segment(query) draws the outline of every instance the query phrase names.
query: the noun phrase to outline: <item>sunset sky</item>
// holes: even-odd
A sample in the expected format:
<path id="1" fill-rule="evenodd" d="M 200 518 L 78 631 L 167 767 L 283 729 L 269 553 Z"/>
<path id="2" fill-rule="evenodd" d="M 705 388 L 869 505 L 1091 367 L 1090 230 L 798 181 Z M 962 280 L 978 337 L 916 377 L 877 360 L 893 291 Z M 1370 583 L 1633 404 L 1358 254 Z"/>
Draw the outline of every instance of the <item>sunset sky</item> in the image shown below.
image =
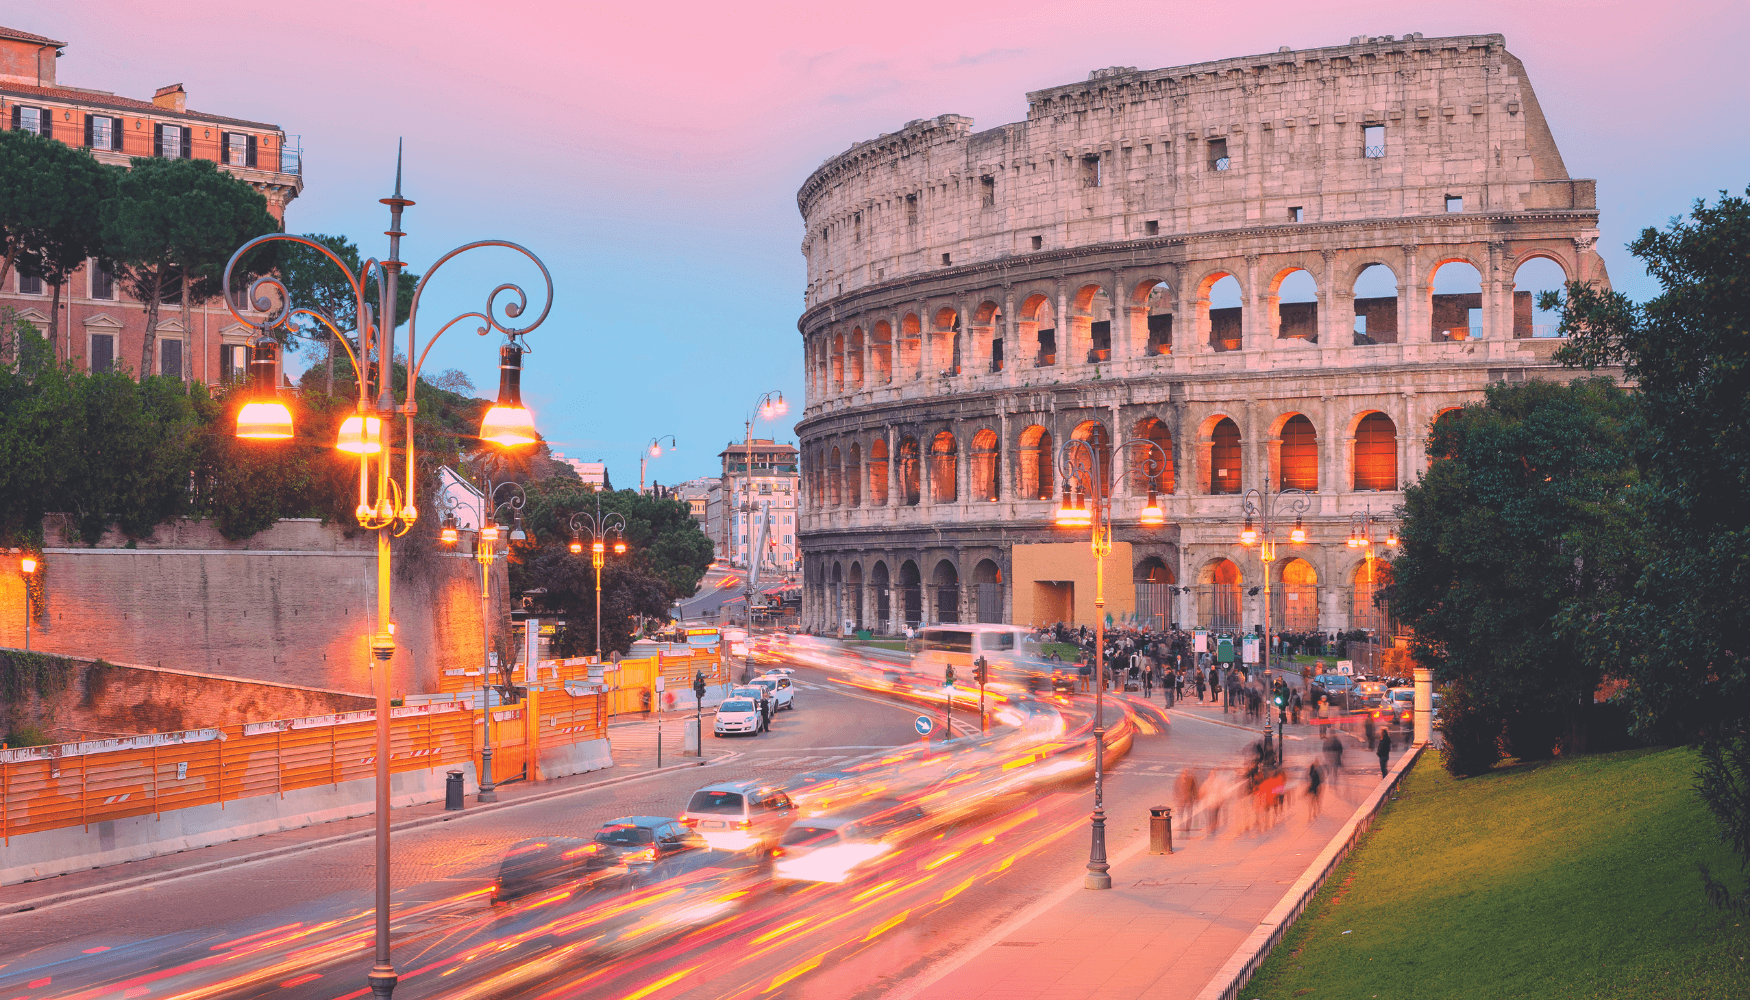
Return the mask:
<path id="1" fill-rule="evenodd" d="M 532 337 L 524 390 L 555 450 L 608 462 L 616 486 L 636 485 L 638 449 L 653 435 L 677 434 L 682 451 L 654 461 L 650 475 L 667 483 L 710 473 L 758 394 L 776 388 L 794 402 L 789 418 L 760 432 L 792 441 L 804 389 L 796 324 L 805 280 L 795 190 L 822 159 L 912 120 L 952 112 L 973 117 L 979 130 L 1024 118 L 1026 91 L 1083 80 L 1091 69 L 1116 65 L 1150 68 L 1346 42 L 1352 35 L 1500 33 L 1526 65 L 1572 176 L 1597 178 L 1604 255 L 1616 286 L 1641 299 L 1652 289 L 1623 244 L 1723 188 L 1740 194 L 1750 180 L 1750 124 L 1738 62 L 1750 46 L 1750 14 L 1743 3 L 1498 3 L 1382 4 L 944 3 L 745 5 L 412 2 L 363 4 L 316 0 L 259 5 L 197 0 L 152 5 L 4 0 L 0 24 L 67 41 L 58 81 L 149 100 L 155 87 L 183 82 L 190 109 L 276 124 L 303 139 L 307 189 L 288 211 L 289 230 L 344 234 L 381 256 L 397 137 L 406 138 L 407 258 L 416 272 L 453 245 L 490 236 L 524 244 L 548 262 L 558 287 L 552 318 Z M 493 285 L 531 273 L 482 253 L 479 266 L 445 266 L 422 309 L 422 325 L 480 305 Z M 496 389 L 494 341 L 456 328 L 434 350 L 434 368 L 461 367 L 486 396 Z"/>

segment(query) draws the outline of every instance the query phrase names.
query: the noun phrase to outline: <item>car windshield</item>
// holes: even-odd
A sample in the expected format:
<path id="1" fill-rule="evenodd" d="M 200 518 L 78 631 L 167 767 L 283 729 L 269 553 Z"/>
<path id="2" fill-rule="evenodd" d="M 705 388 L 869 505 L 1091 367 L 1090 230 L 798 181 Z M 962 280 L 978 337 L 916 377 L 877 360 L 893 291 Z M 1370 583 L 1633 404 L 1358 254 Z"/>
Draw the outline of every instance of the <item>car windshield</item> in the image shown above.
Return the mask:
<path id="1" fill-rule="evenodd" d="M 1391 696 L 1394 701 L 1408 702 L 1413 700 L 1413 691 L 1406 689 L 1400 689 L 1392 692 Z"/>
<path id="2" fill-rule="evenodd" d="M 628 824 L 614 824 L 602 827 L 594 837 L 595 842 L 615 846 L 632 846 L 652 844 L 655 840 L 652 829 Z"/>
<path id="3" fill-rule="evenodd" d="M 718 710 L 719 714 L 748 713 L 754 711 L 753 702 L 746 700 L 731 700 L 721 704 Z"/>
<path id="4" fill-rule="evenodd" d="M 753 683 L 756 687 L 767 690 L 776 687 L 777 681 L 766 678 L 755 679 Z"/>
<path id="5" fill-rule="evenodd" d="M 742 815 L 744 800 L 740 792 L 713 790 L 702 790 L 695 793 L 689 803 L 687 810 L 688 814 L 717 814 Z"/>
<path id="6" fill-rule="evenodd" d="M 782 838 L 781 846 L 793 848 L 819 848 L 838 843 L 840 839 L 836 829 L 807 826 L 798 824 L 790 828 Z"/>

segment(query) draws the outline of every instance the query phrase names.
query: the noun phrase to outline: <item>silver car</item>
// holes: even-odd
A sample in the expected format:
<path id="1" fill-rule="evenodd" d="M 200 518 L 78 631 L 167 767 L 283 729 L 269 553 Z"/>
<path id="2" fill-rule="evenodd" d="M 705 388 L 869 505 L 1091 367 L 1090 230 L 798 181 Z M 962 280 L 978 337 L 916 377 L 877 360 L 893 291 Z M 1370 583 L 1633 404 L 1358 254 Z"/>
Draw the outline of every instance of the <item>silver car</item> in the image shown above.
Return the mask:
<path id="1" fill-rule="evenodd" d="M 766 853 L 775 848 L 799 812 L 783 789 L 753 779 L 709 784 L 693 794 L 680 820 L 701 835 L 713 849 L 729 851 L 758 850 Z"/>

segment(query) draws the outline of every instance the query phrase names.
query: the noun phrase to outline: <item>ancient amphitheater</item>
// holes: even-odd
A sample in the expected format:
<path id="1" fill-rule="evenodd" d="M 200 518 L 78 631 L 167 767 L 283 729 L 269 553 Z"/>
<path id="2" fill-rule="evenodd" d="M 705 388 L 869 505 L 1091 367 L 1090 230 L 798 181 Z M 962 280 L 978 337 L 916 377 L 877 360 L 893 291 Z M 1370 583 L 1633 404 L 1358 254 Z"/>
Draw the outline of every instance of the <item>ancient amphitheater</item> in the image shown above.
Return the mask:
<path id="1" fill-rule="evenodd" d="M 1498 34 L 1427 39 L 1416 33 L 1155 70 L 1105 68 L 1081 82 L 1029 93 L 1027 120 L 979 132 L 957 114 L 915 121 L 827 160 L 799 190 L 808 278 L 801 329 L 810 389 L 799 431 L 807 505 L 800 524 L 806 625 L 895 631 L 912 622 L 1092 622 L 1094 572 L 1086 535 L 1052 527 L 1059 450 L 1079 438 L 1110 458 L 1116 542 L 1105 573 L 1108 612 L 1168 624 L 1250 627 L 1262 617 L 1258 555 L 1238 544 L 1244 492 L 1266 485 L 1314 490 L 1305 543 L 1272 563 L 1274 628 L 1333 630 L 1381 625 L 1371 594 L 1390 571 L 1346 544 L 1356 515 L 1388 516 L 1426 461 L 1424 432 L 1441 412 L 1477 398 L 1488 382 L 1559 374 L 1550 318 L 1534 313 L 1533 292 L 1571 280 L 1608 281 L 1598 257 L 1594 181 L 1570 179 L 1524 67 Z M 1160 444 L 1172 463 L 1151 481 L 1141 466 L 1142 438 Z M 1138 523 L 1151 488 L 1161 495 L 1165 526 Z"/>

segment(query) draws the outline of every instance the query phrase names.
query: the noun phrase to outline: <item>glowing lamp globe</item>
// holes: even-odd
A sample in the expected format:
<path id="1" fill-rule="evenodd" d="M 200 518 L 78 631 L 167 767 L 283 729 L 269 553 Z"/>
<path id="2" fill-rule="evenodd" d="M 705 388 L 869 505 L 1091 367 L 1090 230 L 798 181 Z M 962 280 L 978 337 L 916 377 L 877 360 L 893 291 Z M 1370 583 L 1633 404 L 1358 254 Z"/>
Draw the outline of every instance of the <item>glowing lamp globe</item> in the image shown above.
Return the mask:
<path id="1" fill-rule="evenodd" d="M 605 544 L 599 540 L 592 543 L 592 553 L 601 553 L 605 552 Z"/>
<path id="2" fill-rule="evenodd" d="M 1257 531 L 1248 523 L 1243 530 L 1241 534 L 1241 541 L 1243 545 L 1249 546 L 1256 543 L 1257 539 Z"/>
<path id="3" fill-rule="evenodd" d="M 584 550 L 580 539 L 574 534 L 569 544 L 569 550 L 573 555 L 580 554 Z"/>
<path id="4" fill-rule="evenodd" d="M 453 515 L 448 515 L 442 523 L 440 534 L 440 539 L 444 545 L 454 545 L 458 541 L 459 535 L 457 522 Z"/>
<path id="5" fill-rule="evenodd" d="M 1298 517 L 1296 523 L 1291 532 L 1291 541 L 1296 544 L 1303 544 L 1306 540 L 1306 532 L 1303 524 Z"/>
<path id="6" fill-rule="evenodd" d="M 22 572 L 26 574 L 30 574 L 35 572 L 37 568 L 37 560 L 30 556 L 24 556 L 21 560 L 20 564 Z"/>
<path id="7" fill-rule="evenodd" d="M 624 554 L 627 548 L 626 544 L 622 541 L 616 541 L 614 548 L 615 554 Z"/>
<path id="8" fill-rule="evenodd" d="M 498 540 L 499 532 L 498 526 L 494 523 L 489 523 L 481 529 L 480 536 L 481 541 L 489 544 L 494 543 Z"/>
<path id="9" fill-rule="evenodd" d="M 482 422 L 480 437 L 503 448 L 514 448 L 530 446 L 538 442 L 532 415 L 520 400 L 520 382 L 522 349 L 514 344 L 506 344 L 501 349 L 501 384 L 497 402 L 487 412 Z"/>
<path id="10" fill-rule="evenodd" d="M 1158 498 L 1151 492 L 1148 504 L 1142 511 L 1140 517 L 1141 523 L 1152 526 L 1157 526 L 1164 523 L 1164 512 L 1159 505 Z"/>
<path id="11" fill-rule="evenodd" d="M 285 440 L 293 437 L 293 425 L 289 409 L 282 403 L 275 401 L 255 401 L 246 404 L 239 412 L 236 425 L 236 438 L 250 440 Z"/>
<path id="12" fill-rule="evenodd" d="M 339 451 L 361 455 L 372 455 L 381 453 L 381 419 L 374 416 L 367 417 L 356 414 L 344 420 L 339 431 L 336 447 Z"/>

